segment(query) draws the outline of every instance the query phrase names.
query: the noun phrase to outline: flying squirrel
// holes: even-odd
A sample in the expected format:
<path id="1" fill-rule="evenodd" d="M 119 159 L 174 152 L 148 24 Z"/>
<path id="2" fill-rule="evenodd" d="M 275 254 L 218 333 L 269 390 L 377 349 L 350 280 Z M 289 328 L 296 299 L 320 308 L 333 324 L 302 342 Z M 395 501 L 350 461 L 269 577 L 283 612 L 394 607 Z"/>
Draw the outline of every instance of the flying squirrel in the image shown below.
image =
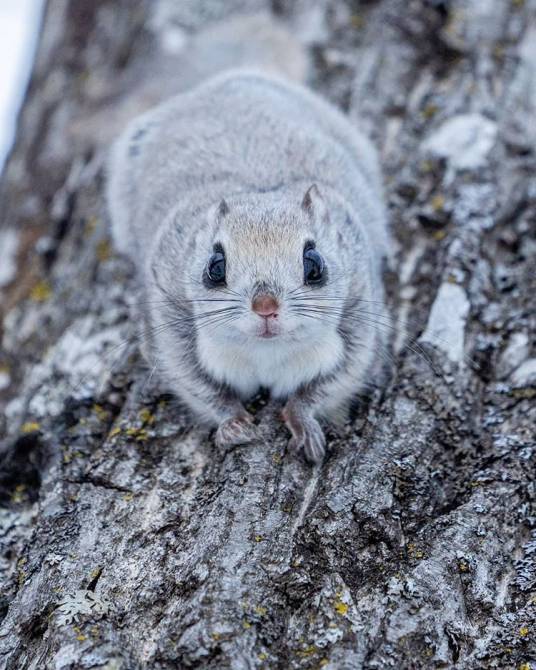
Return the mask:
<path id="1" fill-rule="evenodd" d="M 391 247 L 378 157 L 374 146 L 343 113 L 302 84 L 306 69 L 306 52 L 285 29 L 268 16 L 233 19 L 195 38 L 197 46 L 188 52 L 188 62 L 195 62 L 197 51 L 208 75 L 131 121 L 112 145 L 107 170 L 107 199 L 115 245 L 135 264 L 139 285 L 144 354 L 160 376 L 202 423 L 216 428 L 215 441 L 218 446 L 247 443 L 259 438 L 259 429 L 243 404 L 262 388 L 283 405 L 282 417 L 291 434 L 291 447 L 304 452 L 307 461 L 321 462 L 327 445 L 320 421 L 339 423 L 345 419 L 353 400 L 381 378 L 388 330 L 377 326 L 386 315 L 382 269 Z"/>

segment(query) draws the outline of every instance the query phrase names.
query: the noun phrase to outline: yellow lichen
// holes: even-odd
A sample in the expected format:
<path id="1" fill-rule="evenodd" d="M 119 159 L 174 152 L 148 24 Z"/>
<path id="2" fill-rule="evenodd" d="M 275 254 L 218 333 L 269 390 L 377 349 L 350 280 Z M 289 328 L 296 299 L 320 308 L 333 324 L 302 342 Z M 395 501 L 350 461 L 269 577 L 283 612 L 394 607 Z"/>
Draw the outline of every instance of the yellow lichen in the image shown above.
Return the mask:
<path id="1" fill-rule="evenodd" d="M 426 557 L 425 552 L 417 547 L 414 543 L 408 543 L 407 548 L 407 552 L 410 557 L 419 560 L 421 560 Z"/>
<path id="2" fill-rule="evenodd" d="M 52 289 L 50 285 L 47 281 L 43 280 L 35 284 L 30 293 L 30 298 L 35 302 L 41 303 L 49 300 L 52 295 Z"/>
<path id="3" fill-rule="evenodd" d="M 213 632 L 209 635 L 211 636 L 213 640 L 217 641 L 220 640 L 221 636 L 222 635 L 218 632 Z"/>
<path id="4" fill-rule="evenodd" d="M 498 43 L 494 45 L 493 50 L 493 54 L 496 59 L 502 59 L 505 55 L 505 48 L 503 44 Z"/>
<path id="5" fill-rule="evenodd" d="M 525 637 L 529 634 L 529 630 L 528 627 L 524 626 L 519 629 L 519 634 L 521 637 Z"/>
<path id="6" fill-rule="evenodd" d="M 263 539 L 264 539 L 262 535 L 255 535 L 254 539 L 256 543 L 263 541 Z"/>
<path id="7" fill-rule="evenodd" d="M 358 29 L 362 29 L 365 25 L 365 20 L 363 16 L 359 14 L 353 14 L 350 18 L 350 22 L 353 28 Z"/>
<path id="8" fill-rule="evenodd" d="M 14 503 L 19 503 L 23 501 L 25 497 L 24 494 L 27 488 L 25 484 L 20 484 L 15 487 L 15 488 L 12 494 L 11 495 L 11 501 Z"/>
<path id="9" fill-rule="evenodd" d="M 426 160 L 422 162 L 420 166 L 421 172 L 427 173 L 431 171 L 433 168 L 433 164 L 430 160 Z"/>
<path id="10" fill-rule="evenodd" d="M 141 410 L 140 411 L 138 415 L 144 425 L 153 425 L 155 421 L 155 418 L 153 414 L 146 408 L 145 408 Z"/>
<path id="11" fill-rule="evenodd" d="M 36 432 L 40 430 L 40 424 L 37 422 L 30 421 L 23 423 L 21 427 L 21 433 L 24 434 L 28 434 Z"/>
<path id="12" fill-rule="evenodd" d="M 533 399 L 536 395 L 536 389 L 530 388 L 518 388 L 511 391 L 509 395 L 519 399 Z"/>
<path id="13" fill-rule="evenodd" d="M 98 404 L 94 404 L 92 409 L 94 413 L 100 421 L 104 422 L 106 421 L 110 418 L 110 414 L 109 411 L 105 410 L 102 406 Z"/>
<path id="14" fill-rule="evenodd" d="M 261 652 L 258 656 L 259 660 L 263 661 L 267 659 L 268 657 L 268 656 L 265 652 Z"/>
<path id="15" fill-rule="evenodd" d="M 97 257 L 100 262 L 104 262 L 108 260 L 111 256 L 111 246 L 109 240 L 105 239 L 107 240 L 102 240 L 97 243 L 96 249 L 96 253 Z"/>
<path id="16" fill-rule="evenodd" d="M 441 194 L 436 194 L 431 200 L 431 204 L 432 208 L 436 211 L 440 211 L 443 210 L 445 203 L 445 197 Z"/>
<path id="17" fill-rule="evenodd" d="M 90 580 L 93 580 L 100 576 L 102 572 L 102 568 L 100 567 L 96 567 L 90 574 Z"/>
<path id="18" fill-rule="evenodd" d="M 108 436 L 109 438 L 113 438 L 117 436 L 121 433 L 121 428 L 119 427 L 115 427 L 110 431 Z"/>
<path id="19" fill-rule="evenodd" d="M 88 236 L 92 235 L 97 227 L 99 221 L 97 217 L 93 216 L 90 216 L 86 222 L 84 231 L 87 236 Z"/>
<path id="20" fill-rule="evenodd" d="M 530 663 L 526 662 L 527 663 L 523 663 L 518 666 L 518 670 L 532 670 L 532 665 L 531 667 Z"/>
<path id="21" fill-rule="evenodd" d="M 146 430 L 142 428 L 136 428 L 132 427 L 127 429 L 126 432 L 127 436 L 132 437 L 135 441 L 140 442 L 147 441 L 149 437 Z"/>
<path id="22" fill-rule="evenodd" d="M 131 492 L 126 492 L 122 497 L 123 500 L 127 502 L 129 502 L 133 500 L 134 496 L 135 495 Z"/>
<path id="23" fill-rule="evenodd" d="M 251 628 L 251 623 L 246 620 L 244 620 L 243 622 L 243 626 L 246 630 L 247 629 Z"/>
<path id="24" fill-rule="evenodd" d="M 338 614 L 342 616 L 346 615 L 348 611 L 349 607 L 348 604 L 339 599 L 337 599 L 334 604 L 334 607 Z"/>
<path id="25" fill-rule="evenodd" d="M 309 645 L 303 649 L 296 652 L 298 656 L 305 658 L 309 657 L 317 653 L 318 649 L 315 645 Z"/>
<path id="26" fill-rule="evenodd" d="M 426 105 L 422 111 L 422 114 L 425 119 L 430 119 L 434 117 L 437 113 L 439 109 L 439 107 L 435 104 L 431 103 L 427 105 Z"/>
<path id="27" fill-rule="evenodd" d="M 257 605 L 254 610 L 258 615 L 262 616 L 266 615 L 267 611 L 267 608 L 259 605 Z"/>
<path id="28" fill-rule="evenodd" d="M 459 570 L 461 572 L 465 573 L 470 571 L 470 567 L 468 563 L 464 560 L 460 560 L 458 564 Z"/>

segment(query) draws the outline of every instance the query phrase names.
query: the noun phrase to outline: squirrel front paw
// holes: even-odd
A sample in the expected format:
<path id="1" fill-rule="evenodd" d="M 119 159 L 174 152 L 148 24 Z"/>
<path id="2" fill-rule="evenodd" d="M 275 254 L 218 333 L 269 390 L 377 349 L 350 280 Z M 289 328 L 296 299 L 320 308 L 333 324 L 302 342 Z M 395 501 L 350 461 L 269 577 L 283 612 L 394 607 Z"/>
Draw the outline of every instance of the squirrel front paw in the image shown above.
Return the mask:
<path id="1" fill-rule="evenodd" d="M 238 445 L 251 442 L 255 440 L 260 436 L 257 428 L 253 422 L 252 416 L 248 413 L 244 413 L 237 416 L 231 417 L 221 422 L 218 427 L 216 432 L 215 439 L 216 445 L 220 447 L 232 445 Z"/>
<path id="2" fill-rule="evenodd" d="M 292 433 L 292 437 L 289 442 L 289 447 L 294 450 L 298 451 L 303 449 L 305 457 L 310 463 L 321 463 L 324 458 L 326 450 L 326 440 L 322 429 L 319 423 L 313 416 L 302 417 L 298 420 L 294 417 L 291 419 L 285 417 L 287 426 Z"/>

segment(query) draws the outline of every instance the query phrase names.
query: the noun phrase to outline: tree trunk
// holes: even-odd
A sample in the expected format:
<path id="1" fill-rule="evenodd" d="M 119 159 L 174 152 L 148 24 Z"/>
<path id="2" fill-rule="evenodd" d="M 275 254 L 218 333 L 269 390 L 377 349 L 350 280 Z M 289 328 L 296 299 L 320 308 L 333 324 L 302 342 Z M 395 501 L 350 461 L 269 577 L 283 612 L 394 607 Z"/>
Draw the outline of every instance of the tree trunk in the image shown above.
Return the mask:
<path id="1" fill-rule="evenodd" d="M 0 482 L 2 558 L 0 666 L 10 669 L 264 668 L 275 669 L 536 668 L 535 312 L 536 192 L 534 185 L 536 121 L 536 0 L 378 0 L 374 1 L 162 0 L 50 0 L 15 146 L 4 174 L 0 239 L 2 333 L 0 388 L 2 445 Z M 342 434 L 330 436 L 331 456 L 315 469 L 285 448 L 288 437 L 272 407 L 259 400 L 254 406 L 271 439 L 258 445 L 219 451 L 171 396 L 162 395 L 138 355 L 128 315 L 130 268 L 111 251 L 101 194 L 104 150 L 79 129 L 101 125 L 133 90 L 148 57 L 160 46 L 172 50 L 186 34 L 232 11 L 254 11 L 266 6 L 288 22 L 314 52 L 313 86 L 363 124 L 381 148 L 392 222 L 399 249 L 390 288 L 396 321 L 395 332 L 395 374 L 382 399 L 376 396 Z"/>

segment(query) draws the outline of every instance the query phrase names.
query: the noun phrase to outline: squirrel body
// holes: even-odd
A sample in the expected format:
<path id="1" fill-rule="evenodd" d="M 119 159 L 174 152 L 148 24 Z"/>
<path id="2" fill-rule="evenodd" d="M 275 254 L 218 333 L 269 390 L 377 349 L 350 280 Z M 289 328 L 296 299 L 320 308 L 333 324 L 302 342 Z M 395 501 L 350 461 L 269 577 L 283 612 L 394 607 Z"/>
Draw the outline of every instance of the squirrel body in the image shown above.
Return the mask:
<path id="1" fill-rule="evenodd" d="M 252 420 L 242 403 L 263 387 L 286 404 L 282 414 L 292 434 L 292 442 L 311 462 L 322 460 L 326 444 L 318 418 L 336 421 L 344 418 L 354 397 L 379 379 L 387 330 L 376 326 L 385 314 L 382 264 L 390 246 L 378 159 L 372 144 L 338 110 L 303 86 L 263 70 L 238 68 L 225 71 L 172 98 L 135 119 L 118 138 L 111 151 L 107 194 L 116 246 L 133 260 L 138 270 L 143 303 L 142 314 L 146 355 L 180 398 L 207 424 L 217 426 L 216 443 L 244 443 L 258 436 Z"/>

